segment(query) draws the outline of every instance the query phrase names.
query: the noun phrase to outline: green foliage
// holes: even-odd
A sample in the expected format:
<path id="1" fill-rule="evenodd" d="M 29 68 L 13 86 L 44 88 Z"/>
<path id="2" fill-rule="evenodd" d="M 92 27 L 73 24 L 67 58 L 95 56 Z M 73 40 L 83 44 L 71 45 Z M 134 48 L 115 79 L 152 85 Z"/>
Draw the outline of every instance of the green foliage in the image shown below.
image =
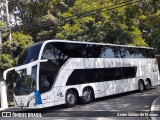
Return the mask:
<path id="1" fill-rule="evenodd" d="M 142 46 L 147 46 L 144 39 L 141 36 L 141 32 L 138 28 L 137 29 L 139 16 L 142 14 L 142 11 L 138 5 L 139 4 L 135 4 L 127 6 L 126 6 L 111 10 L 107 10 L 105 11 L 105 9 L 115 4 L 114 1 L 102 1 L 100 2 L 95 0 L 93 1 L 86 0 L 85 2 L 80 0 L 75 2 L 74 6 L 68 9 L 64 12 L 60 14 L 59 15 L 63 18 L 67 18 L 66 22 L 56 34 L 56 38 L 62 39 L 66 39 L 84 41 L 101 42 L 117 44 L 126 44 Z M 103 8 L 104 10 L 103 12 L 99 12 L 99 8 Z M 125 1 L 119 1 L 120 2 L 118 3 L 123 2 Z"/>
<path id="2" fill-rule="evenodd" d="M 29 0 L 25 1 L 19 0 L 10 0 L 9 4 L 11 12 L 12 11 L 19 11 L 17 12 L 16 12 L 16 16 L 17 20 L 19 17 L 21 20 L 22 25 L 16 26 L 16 30 L 18 31 L 19 29 L 25 33 L 31 35 L 35 42 L 41 41 L 47 39 L 52 39 L 55 35 L 57 28 L 54 26 L 57 26 L 57 20 L 55 16 L 57 16 L 58 11 L 59 13 L 58 5 L 60 8 L 60 1 L 54 0 Z M 46 32 L 42 32 L 44 31 L 48 31 Z M 51 32 L 48 34 L 47 32 Z M 42 39 L 41 37 L 42 35 Z"/>
<path id="3" fill-rule="evenodd" d="M 56 37 L 62 39 L 67 39 L 76 40 L 77 36 L 78 36 L 83 32 L 83 28 L 82 30 L 79 25 L 76 24 L 72 26 L 70 24 L 66 24 L 62 27 L 62 31 L 61 32 L 56 34 Z"/>
<path id="4" fill-rule="evenodd" d="M 6 25 L 6 23 L 2 21 L 0 21 L 0 29 L 4 31 L 5 31 Z"/>
<path id="5" fill-rule="evenodd" d="M 20 53 L 25 49 L 32 44 L 33 44 L 32 37 L 28 35 L 25 35 L 21 33 L 12 33 L 12 41 L 10 44 L 10 40 L 8 40 L 3 43 L 2 50 L 2 54 L 0 56 L 0 72 L 1 76 L 4 70 L 13 66 L 16 66 L 17 60 L 19 56 Z"/>
<path id="6" fill-rule="evenodd" d="M 10 0 L 9 5 L 10 3 L 10 10 L 13 11 L 17 10 L 19 11 L 16 15 L 21 19 L 22 25 L 17 26 L 23 31 L 23 33 L 31 35 L 35 43 L 36 42 L 51 39 L 65 39 L 83 41 L 101 42 L 117 44 L 124 44 L 140 46 L 149 46 L 158 48 L 160 40 L 159 32 L 160 28 L 159 29 L 160 23 L 160 5 L 159 0 L 147 0 L 125 5 L 127 3 L 134 2 L 134 0 L 129 1 L 127 0 L 66 0 L 29 0 L 25 1 L 19 0 Z M 15 51 L 13 47 L 11 51 Z M 120 5 L 122 7 L 116 7 Z M 16 44 L 13 46 L 17 46 Z"/>
<path id="7" fill-rule="evenodd" d="M 0 75 L 2 75 L 3 71 L 8 68 L 12 67 L 13 60 L 12 59 L 11 55 L 7 54 L 1 54 L 0 57 Z"/>
<path id="8" fill-rule="evenodd" d="M 28 35 L 25 35 L 21 33 L 12 33 L 12 40 L 10 44 L 10 40 L 7 40 L 7 41 L 3 43 L 3 53 L 11 54 L 13 58 L 15 58 L 25 49 L 32 44 L 33 44 L 32 37 Z"/>

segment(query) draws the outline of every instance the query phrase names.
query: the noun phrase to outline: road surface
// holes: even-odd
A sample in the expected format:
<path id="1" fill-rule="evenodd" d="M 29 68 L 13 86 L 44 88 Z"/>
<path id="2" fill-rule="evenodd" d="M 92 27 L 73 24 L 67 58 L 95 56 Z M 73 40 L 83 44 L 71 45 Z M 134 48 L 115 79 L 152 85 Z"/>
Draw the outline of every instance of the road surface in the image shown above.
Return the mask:
<path id="1" fill-rule="evenodd" d="M 147 112 L 149 111 L 152 103 L 154 99 L 156 99 L 159 95 L 160 97 L 160 85 L 153 88 L 152 89 L 142 92 L 134 91 L 116 95 L 109 96 L 102 98 L 97 99 L 91 103 L 89 104 L 83 105 L 79 103 L 79 104 L 72 108 L 65 108 L 64 106 L 60 106 L 52 107 L 44 109 L 38 110 L 34 110 L 34 112 L 41 112 L 42 116 L 45 117 L 49 117 L 47 118 L 38 118 L 37 120 L 45 119 L 48 120 L 52 120 L 54 115 L 55 116 L 65 116 L 63 117 L 54 117 L 54 118 L 63 120 L 67 119 L 68 120 L 81 120 L 82 118 L 88 120 L 101 120 L 105 119 L 110 120 L 147 120 L 151 118 L 147 117 L 115 117 L 115 112 L 114 114 L 115 110 L 117 115 L 118 112 L 122 113 L 122 112 L 126 113 L 130 111 L 134 111 L 136 112 L 140 111 Z M 78 113 L 77 118 L 73 117 L 64 117 L 67 116 L 73 116 L 74 112 L 76 117 L 76 113 Z M 106 115 L 100 113 L 105 112 L 107 117 L 103 117 Z M 33 112 L 33 110 L 27 110 L 27 112 Z M 5 120 L 9 120 L 8 118 L 4 118 Z M 89 117 L 86 117 L 86 113 L 87 115 Z M 23 118 L 24 120 L 28 118 Z M 31 120 L 33 118 L 29 118 Z M 10 119 L 14 119 L 13 118 L 10 118 Z M 14 111 L 14 109 L 11 110 Z M 51 117 L 53 117 L 52 118 L 48 118 Z M 17 119 L 18 118 L 14 118 L 15 119 Z M 92 111 L 94 112 L 89 112 Z M 101 111 L 103 112 L 98 112 Z M 112 115 L 113 112 L 113 117 Z M 81 112 L 82 110 L 82 114 Z M 79 113 L 80 111 L 80 115 Z"/>

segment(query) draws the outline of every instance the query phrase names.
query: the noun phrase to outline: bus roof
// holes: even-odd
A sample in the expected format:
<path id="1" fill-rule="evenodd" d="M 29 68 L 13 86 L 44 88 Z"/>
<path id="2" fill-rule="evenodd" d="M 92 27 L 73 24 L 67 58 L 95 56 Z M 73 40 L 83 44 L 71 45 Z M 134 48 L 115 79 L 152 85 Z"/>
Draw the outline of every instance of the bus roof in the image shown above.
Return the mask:
<path id="1" fill-rule="evenodd" d="M 152 49 L 154 48 L 150 47 L 146 47 L 136 46 L 122 45 L 115 44 L 105 43 L 101 43 L 91 42 L 77 41 L 63 40 L 59 40 L 53 39 L 55 40 L 49 40 L 43 41 L 44 43 L 53 42 L 58 42 L 71 43 L 76 43 L 85 44 L 89 44 L 102 45 L 107 45 L 114 46 L 127 47 L 139 48 Z"/>

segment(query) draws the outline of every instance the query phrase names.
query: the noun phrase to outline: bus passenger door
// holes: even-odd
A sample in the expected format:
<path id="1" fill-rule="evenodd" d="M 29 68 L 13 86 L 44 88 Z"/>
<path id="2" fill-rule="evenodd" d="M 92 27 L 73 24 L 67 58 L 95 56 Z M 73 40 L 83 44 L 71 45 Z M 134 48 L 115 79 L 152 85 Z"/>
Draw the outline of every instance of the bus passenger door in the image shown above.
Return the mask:
<path id="1" fill-rule="evenodd" d="M 54 97 L 52 90 L 51 89 L 53 84 L 49 81 L 52 81 L 51 77 L 49 75 L 43 74 L 46 72 L 42 71 L 44 72 L 41 71 L 41 74 L 39 80 L 40 78 L 39 84 L 39 88 L 41 95 L 41 96 L 43 107 L 49 107 L 54 105 L 54 98 L 53 95 Z"/>
<path id="2" fill-rule="evenodd" d="M 46 61 L 48 62 L 40 63 L 39 79 L 39 89 L 41 94 L 42 102 L 43 106 L 53 106 L 54 104 L 54 99 L 53 88 L 52 90 L 53 84 L 54 82 L 58 71 L 60 67 L 60 66 L 55 64 L 55 63 L 51 61 Z"/>

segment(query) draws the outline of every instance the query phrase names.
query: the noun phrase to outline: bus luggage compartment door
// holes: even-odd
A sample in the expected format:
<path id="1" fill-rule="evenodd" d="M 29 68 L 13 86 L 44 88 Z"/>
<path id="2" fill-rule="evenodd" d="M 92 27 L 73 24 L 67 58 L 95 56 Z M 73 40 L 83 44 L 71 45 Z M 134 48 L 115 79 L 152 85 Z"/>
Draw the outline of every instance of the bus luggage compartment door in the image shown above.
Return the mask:
<path id="1" fill-rule="evenodd" d="M 51 95 L 51 92 L 45 92 L 47 93 L 42 93 L 41 96 L 43 107 L 47 107 L 54 106 L 54 94 L 52 93 Z"/>

